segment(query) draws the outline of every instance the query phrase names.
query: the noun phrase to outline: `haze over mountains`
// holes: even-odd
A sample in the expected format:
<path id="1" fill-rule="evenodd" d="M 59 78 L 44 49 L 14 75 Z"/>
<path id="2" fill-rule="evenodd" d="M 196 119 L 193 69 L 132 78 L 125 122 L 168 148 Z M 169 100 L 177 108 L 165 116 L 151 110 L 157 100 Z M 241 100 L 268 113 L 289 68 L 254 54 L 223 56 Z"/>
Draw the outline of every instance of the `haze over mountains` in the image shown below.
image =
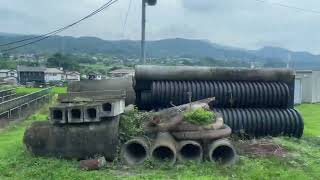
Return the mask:
<path id="1" fill-rule="evenodd" d="M 210 57 L 219 60 L 239 60 L 249 62 L 268 62 L 275 65 L 284 66 L 289 62 L 290 66 L 299 69 L 320 69 L 320 55 L 315 55 L 308 52 L 294 52 L 286 49 L 275 47 L 266 47 L 256 50 L 249 50 L 224 46 L 203 40 L 194 40 L 177 38 L 175 39 L 166 39 L 147 42 L 147 51 L 148 57 L 186 57 L 193 58 Z M 140 41 L 122 40 L 110 41 L 92 37 L 84 37 L 76 38 L 68 36 L 55 36 L 44 41 L 12 51 L 11 53 L 53 53 L 57 52 L 70 53 L 105 54 L 126 57 L 139 57 L 140 49 Z M 8 42 L 15 41 L 26 38 L 33 37 L 31 36 L 1 33 L 0 34 L 0 44 Z"/>

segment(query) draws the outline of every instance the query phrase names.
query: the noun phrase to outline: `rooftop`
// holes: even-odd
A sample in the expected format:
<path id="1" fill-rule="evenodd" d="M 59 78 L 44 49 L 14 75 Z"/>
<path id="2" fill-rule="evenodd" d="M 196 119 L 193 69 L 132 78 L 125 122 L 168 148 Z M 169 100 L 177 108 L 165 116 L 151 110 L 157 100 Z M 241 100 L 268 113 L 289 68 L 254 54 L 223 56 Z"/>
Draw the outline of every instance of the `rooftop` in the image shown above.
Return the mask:
<path id="1" fill-rule="evenodd" d="M 17 69 L 19 72 L 44 72 L 46 71 L 46 67 L 38 67 L 24 66 L 18 66 Z"/>
<path id="2" fill-rule="evenodd" d="M 115 70 L 109 72 L 109 74 L 130 74 L 135 73 L 135 70 L 134 69 L 124 68 L 123 69 L 119 69 Z"/>
<path id="3" fill-rule="evenodd" d="M 47 68 L 45 71 L 45 73 L 58 74 L 62 74 L 65 73 L 61 70 L 57 68 Z"/>

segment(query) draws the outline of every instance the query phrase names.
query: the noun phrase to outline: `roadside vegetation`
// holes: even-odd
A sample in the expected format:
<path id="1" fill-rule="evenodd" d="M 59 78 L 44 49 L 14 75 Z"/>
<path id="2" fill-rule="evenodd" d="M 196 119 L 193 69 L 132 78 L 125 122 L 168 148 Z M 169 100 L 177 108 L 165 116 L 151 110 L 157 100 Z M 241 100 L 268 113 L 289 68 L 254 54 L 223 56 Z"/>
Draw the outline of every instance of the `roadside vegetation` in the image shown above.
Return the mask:
<path id="1" fill-rule="evenodd" d="M 240 151 L 240 159 L 236 166 L 230 167 L 219 167 L 213 164 L 206 162 L 199 164 L 192 163 L 186 164 L 178 164 L 173 167 L 169 166 L 164 166 L 160 167 L 147 163 L 143 166 L 129 169 L 126 167 L 120 166 L 116 163 L 110 163 L 106 169 L 99 171 L 95 171 L 89 172 L 80 170 L 78 166 L 78 162 L 74 160 L 63 160 L 54 158 L 36 157 L 29 153 L 25 148 L 22 142 L 22 138 L 25 130 L 32 122 L 47 120 L 48 106 L 44 107 L 25 121 L 18 124 L 13 124 L 0 131 L 0 180 L 11 179 L 95 179 L 184 179 L 202 179 L 206 180 L 217 179 L 255 179 L 259 180 L 264 179 L 289 179 L 293 180 L 308 179 L 318 179 L 320 176 L 320 127 L 319 123 L 320 111 L 320 104 L 299 105 L 297 108 L 303 115 L 305 119 L 305 134 L 303 138 L 299 140 L 285 137 L 281 138 L 275 138 L 272 140 L 275 145 L 284 148 L 286 153 L 282 156 L 268 156 L 248 154 Z M 136 115 L 132 110 L 132 114 L 128 114 L 122 119 L 134 125 L 134 121 L 130 122 L 130 117 L 138 118 L 145 117 L 145 113 Z M 131 135 L 140 134 L 139 127 L 133 127 L 127 131 L 131 131 Z"/>
<path id="2" fill-rule="evenodd" d="M 19 94 L 28 94 L 36 92 L 41 90 L 44 88 L 31 88 L 23 87 L 19 87 L 16 89 L 16 93 Z M 52 93 L 57 94 L 66 93 L 67 91 L 67 87 L 53 87 L 52 92 Z"/>

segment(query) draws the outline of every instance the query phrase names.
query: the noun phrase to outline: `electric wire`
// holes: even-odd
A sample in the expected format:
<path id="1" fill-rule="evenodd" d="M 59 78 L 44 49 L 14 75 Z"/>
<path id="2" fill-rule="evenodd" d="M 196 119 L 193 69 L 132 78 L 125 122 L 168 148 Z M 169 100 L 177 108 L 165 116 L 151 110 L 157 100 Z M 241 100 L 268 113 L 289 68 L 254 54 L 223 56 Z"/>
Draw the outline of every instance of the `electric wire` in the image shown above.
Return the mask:
<path id="1" fill-rule="evenodd" d="M 19 43 L 36 39 L 36 40 L 14 47 L 3 50 L 2 51 L 4 52 L 9 51 L 23 47 L 29 45 L 33 44 L 38 42 L 49 38 L 59 33 L 68 29 L 93 16 L 104 10 L 109 7 L 113 4 L 117 2 L 119 0 L 109 0 L 109 1 L 96 10 L 91 13 L 83 18 L 75 22 L 64 27 L 48 33 L 43 35 L 38 36 L 24 39 L 17 41 L 12 42 L 0 45 L 1 46 L 5 46 Z"/>

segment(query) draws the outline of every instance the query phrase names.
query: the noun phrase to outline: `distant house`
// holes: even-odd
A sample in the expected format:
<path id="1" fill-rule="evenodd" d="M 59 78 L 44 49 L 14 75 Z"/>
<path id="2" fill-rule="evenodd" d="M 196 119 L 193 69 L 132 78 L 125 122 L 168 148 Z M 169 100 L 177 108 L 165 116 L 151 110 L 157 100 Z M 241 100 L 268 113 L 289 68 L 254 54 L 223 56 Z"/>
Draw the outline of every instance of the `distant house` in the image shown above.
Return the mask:
<path id="1" fill-rule="evenodd" d="M 64 72 L 60 69 L 56 68 L 46 68 L 45 73 L 45 82 L 60 82 L 65 80 L 65 76 Z"/>
<path id="2" fill-rule="evenodd" d="M 88 77 L 89 80 L 102 80 L 102 74 L 97 72 L 92 72 L 88 73 L 87 77 Z"/>
<path id="3" fill-rule="evenodd" d="M 110 72 L 108 74 L 109 77 L 123 77 L 134 76 L 135 74 L 135 70 L 133 69 L 126 68 L 122 69 L 118 69 Z"/>
<path id="4" fill-rule="evenodd" d="M 44 67 L 34 67 L 22 66 L 18 66 L 17 68 L 18 76 L 18 80 L 21 85 L 25 85 L 29 82 L 33 82 L 43 84 L 45 83 L 45 74 L 46 68 Z"/>
<path id="5" fill-rule="evenodd" d="M 18 74 L 17 76 L 17 71 L 15 70 L 2 69 L 1 71 L 0 69 L 0 78 L 5 78 L 12 77 L 17 78 Z"/>
<path id="6" fill-rule="evenodd" d="M 75 71 L 70 71 L 68 72 L 69 71 L 65 72 L 65 80 L 68 81 L 80 81 L 81 74 L 79 72 Z"/>

